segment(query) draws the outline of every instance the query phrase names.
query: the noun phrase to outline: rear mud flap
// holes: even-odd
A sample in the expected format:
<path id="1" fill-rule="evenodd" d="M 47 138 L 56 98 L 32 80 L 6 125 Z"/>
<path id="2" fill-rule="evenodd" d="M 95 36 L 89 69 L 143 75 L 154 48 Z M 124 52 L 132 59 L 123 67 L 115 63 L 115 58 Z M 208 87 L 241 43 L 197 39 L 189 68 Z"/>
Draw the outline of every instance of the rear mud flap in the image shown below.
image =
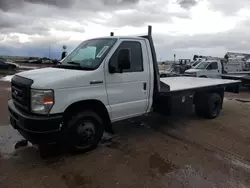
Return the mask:
<path id="1" fill-rule="evenodd" d="M 240 85 L 239 84 L 235 84 L 237 85 L 227 86 L 225 89 L 226 92 L 239 93 L 240 89 Z"/>

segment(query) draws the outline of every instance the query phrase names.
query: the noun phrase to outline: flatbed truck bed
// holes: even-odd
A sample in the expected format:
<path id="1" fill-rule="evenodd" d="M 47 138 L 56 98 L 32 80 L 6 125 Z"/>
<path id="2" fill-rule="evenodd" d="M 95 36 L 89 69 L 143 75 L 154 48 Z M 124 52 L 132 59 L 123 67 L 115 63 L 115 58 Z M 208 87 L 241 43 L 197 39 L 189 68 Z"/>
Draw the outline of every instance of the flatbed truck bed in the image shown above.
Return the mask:
<path id="1" fill-rule="evenodd" d="M 219 79 L 203 78 L 190 77 L 186 77 L 182 76 L 184 77 L 174 77 L 160 78 L 160 81 L 166 84 L 170 87 L 170 91 L 168 92 L 184 91 L 191 90 L 195 91 L 195 90 L 203 88 L 203 89 L 211 87 L 225 87 L 239 83 L 239 81 L 235 81 L 223 79 Z"/>

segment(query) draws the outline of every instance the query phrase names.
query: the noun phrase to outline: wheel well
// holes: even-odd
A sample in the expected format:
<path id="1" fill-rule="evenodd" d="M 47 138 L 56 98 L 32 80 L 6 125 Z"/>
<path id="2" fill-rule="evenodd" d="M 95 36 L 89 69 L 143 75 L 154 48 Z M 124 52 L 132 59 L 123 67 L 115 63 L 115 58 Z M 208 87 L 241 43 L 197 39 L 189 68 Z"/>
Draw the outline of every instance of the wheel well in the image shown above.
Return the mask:
<path id="1" fill-rule="evenodd" d="M 200 99 L 201 100 L 204 101 L 205 100 L 204 97 L 205 96 L 208 94 L 216 93 L 220 95 L 222 102 L 223 105 L 224 91 L 224 89 L 222 88 L 215 88 L 217 89 L 213 89 L 209 91 L 203 92 L 198 92 L 194 94 L 194 103 L 195 105 L 197 101 L 198 103 Z"/>
<path id="2" fill-rule="evenodd" d="M 86 101 L 82 101 L 76 102 L 70 105 L 64 112 L 64 122 L 67 122 L 73 114 L 83 110 L 91 110 L 98 114 L 104 122 L 103 121 L 104 125 L 105 131 L 113 133 L 113 131 L 109 114 L 105 106 L 101 101 L 97 100 L 84 100 Z"/>

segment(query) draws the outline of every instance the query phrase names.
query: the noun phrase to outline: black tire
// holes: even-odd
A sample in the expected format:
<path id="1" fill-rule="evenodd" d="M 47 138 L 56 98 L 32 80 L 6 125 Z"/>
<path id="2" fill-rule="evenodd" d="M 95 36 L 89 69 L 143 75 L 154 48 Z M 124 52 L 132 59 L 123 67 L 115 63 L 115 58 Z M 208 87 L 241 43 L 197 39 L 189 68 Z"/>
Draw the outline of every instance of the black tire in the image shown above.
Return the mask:
<path id="1" fill-rule="evenodd" d="M 222 108 L 222 99 L 219 94 L 215 93 L 212 93 L 212 94 L 208 96 L 208 99 L 206 109 L 205 117 L 209 119 L 213 119 L 217 117 L 217 115 L 218 117 Z"/>
<path id="2" fill-rule="evenodd" d="M 201 117 L 209 119 L 213 119 L 217 117 L 220 113 L 222 106 L 222 99 L 220 95 L 216 93 L 210 93 L 212 94 L 207 94 L 203 96 L 200 96 L 197 100 L 195 106 L 195 110 L 197 115 Z"/>
<path id="3" fill-rule="evenodd" d="M 200 78 L 207 78 L 207 76 L 200 76 Z"/>
<path id="4" fill-rule="evenodd" d="M 71 119 L 68 123 L 66 129 L 65 127 L 63 137 L 63 141 L 67 146 L 67 148 L 74 152 L 79 152 L 84 153 L 93 149 L 97 147 L 102 138 L 104 130 L 103 122 L 102 120 L 95 112 L 91 111 L 84 111 L 78 113 L 74 116 Z"/>

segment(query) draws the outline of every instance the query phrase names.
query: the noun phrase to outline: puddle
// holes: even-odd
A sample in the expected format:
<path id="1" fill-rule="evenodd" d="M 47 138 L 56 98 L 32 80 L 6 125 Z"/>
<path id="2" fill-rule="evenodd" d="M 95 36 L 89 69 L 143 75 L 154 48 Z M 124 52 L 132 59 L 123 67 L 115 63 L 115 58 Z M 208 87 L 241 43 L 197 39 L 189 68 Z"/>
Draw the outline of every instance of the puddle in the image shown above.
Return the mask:
<path id="1" fill-rule="evenodd" d="M 155 153 L 151 155 L 149 160 L 149 164 L 151 169 L 158 169 L 158 172 L 162 175 L 166 174 L 174 170 L 175 168 L 176 170 L 176 166 L 169 161 L 168 160 L 164 160 L 158 153 Z"/>
<path id="2" fill-rule="evenodd" d="M 250 103 L 250 99 L 242 99 L 236 98 L 235 100 L 239 102 L 246 103 Z"/>
<path id="3" fill-rule="evenodd" d="M 19 141 L 23 139 L 23 137 L 15 130 L 10 126 L 0 126 L 0 156 L 4 158 L 8 158 L 12 156 L 16 156 L 17 154 L 15 148 L 15 144 Z M 31 146 L 31 145 L 32 144 L 28 145 Z"/>
<path id="4" fill-rule="evenodd" d="M 230 98 L 232 97 L 228 98 L 225 97 L 224 100 L 224 102 L 233 101 L 235 101 L 243 103 L 250 103 L 250 99 L 246 99 L 236 98 Z"/>
<path id="5" fill-rule="evenodd" d="M 73 172 L 69 172 L 64 174 L 61 176 L 61 179 L 65 182 L 68 187 L 86 187 L 84 186 L 89 187 L 87 186 L 91 185 L 92 181 L 91 182 L 91 177 L 87 177 L 77 173 Z"/>
<path id="6" fill-rule="evenodd" d="M 0 82 L 1 81 L 11 82 L 11 80 L 14 75 L 10 75 L 0 78 Z"/>

